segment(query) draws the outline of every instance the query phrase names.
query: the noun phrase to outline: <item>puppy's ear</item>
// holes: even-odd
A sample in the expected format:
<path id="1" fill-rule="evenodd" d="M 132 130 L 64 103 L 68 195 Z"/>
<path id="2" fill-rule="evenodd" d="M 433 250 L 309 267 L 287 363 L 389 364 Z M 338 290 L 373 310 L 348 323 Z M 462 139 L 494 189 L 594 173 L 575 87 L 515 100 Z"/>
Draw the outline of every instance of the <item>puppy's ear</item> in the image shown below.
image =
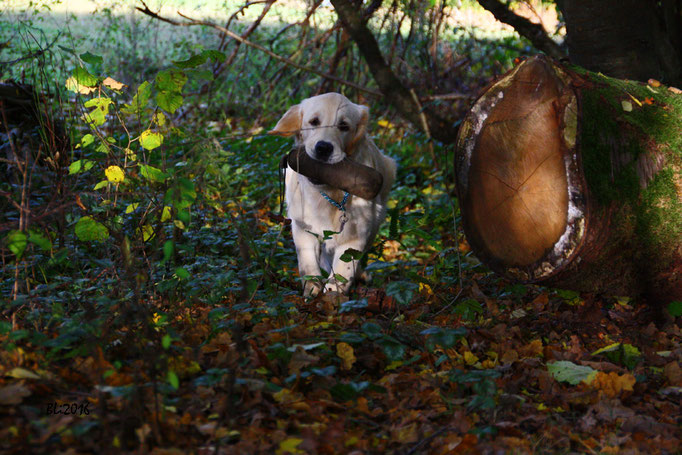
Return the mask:
<path id="1" fill-rule="evenodd" d="M 346 154 L 351 156 L 354 151 L 356 147 L 360 141 L 364 138 L 366 134 L 369 116 L 369 107 L 362 105 L 356 105 L 357 108 L 360 114 L 360 119 L 357 126 L 356 132 L 354 136 L 351 140 L 346 148 Z"/>
<path id="2" fill-rule="evenodd" d="M 290 136 L 298 133 L 301 128 L 301 109 L 300 105 L 294 105 L 283 115 L 276 125 L 274 129 L 268 132 L 268 134 L 274 134 L 284 136 Z"/>

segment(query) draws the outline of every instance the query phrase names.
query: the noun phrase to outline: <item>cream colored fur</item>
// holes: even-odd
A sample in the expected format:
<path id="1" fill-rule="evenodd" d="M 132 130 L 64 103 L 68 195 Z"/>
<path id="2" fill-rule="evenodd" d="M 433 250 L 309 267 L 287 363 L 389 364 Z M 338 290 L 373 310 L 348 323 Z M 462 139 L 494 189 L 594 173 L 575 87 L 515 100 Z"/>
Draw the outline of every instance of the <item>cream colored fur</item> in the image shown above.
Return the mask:
<path id="1" fill-rule="evenodd" d="M 373 200 L 366 200 L 351 194 L 346 204 L 347 221 L 341 231 L 341 212 L 320 194 L 320 189 L 339 203 L 343 198 L 343 191 L 324 185 L 315 185 L 307 178 L 287 167 L 286 176 L 286 194 L 287 214 L 292 220 L 292 232 L 297 254 L 300 277 L 319 276 L 322 268 L 330 273 L 324 290 L 347 293 L 361 272 L 358 261 L 344 262 L 339 258 L 348 248 L 363 251 L 369 248 L 385 216 L 389 192 L 395 178 L 396 162 L 381 152 L 367 134 L 368 108 L 351 102 L 343 95 L 336 93 L 328 93 L 307 99 L 289 109 L 270 133 L 287 136 L 295 134 L 297 145 L 304 145 L 307 154 L 316 159 L 316 145 L 322 141 L 333 146 L 333 151 L 327 158 L 327 163 L 336 163 L 348 156 L 355 161 L 375 169 L 383 175 L 383 185 L 379 194 Z M 316 295 L 320 290 L 318 283 L 313 280 L 307 281 L 303 279 L 304 295 Z M 341 232 L 324 241 L 323 231 Z M 337 274 L 346 278 L 343 283 L 333 277 Z"/>

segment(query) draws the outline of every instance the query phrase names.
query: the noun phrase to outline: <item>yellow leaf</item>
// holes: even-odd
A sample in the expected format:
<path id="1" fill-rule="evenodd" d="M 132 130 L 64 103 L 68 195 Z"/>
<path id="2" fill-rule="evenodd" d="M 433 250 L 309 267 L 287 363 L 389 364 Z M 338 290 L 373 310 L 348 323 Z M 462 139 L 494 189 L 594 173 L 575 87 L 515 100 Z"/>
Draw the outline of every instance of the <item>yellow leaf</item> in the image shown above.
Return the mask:
<path id="1" fill-rule="evenodd" d="M 380 127 L 387 128 L 395 128 L 395 125 L 388 121 L 389 120 L 381 119 L 383 120 L 379 120 L 377 123 Z"/>
<path id="2" fill-rule="evenodd" d="M 469 351 L 465 351 L 464 354 L 464 360 L 467 365 L 472 365 L 478 362 L 479 358 L 471 352 Z"/>
<path id="3" fill-rule="evenodd" d="M 430 285 L 419 282 L 419 292 L 425 291 L 426 293 L 430 295 L 434 293 L 433 292 L 430 286 Z"/>
<path id="4" fill-rule="evenodd" d="M 342 342 L 337 344 L 336 349 L 337 347 L 337 354 L 343 361 L 342 368 L 346 370 L 350 370 L 355 362 L 356 360 L 353 349 L 350 345 L 344 342 Z"/>
<path id="5" fill-rule="evenodd" d="M 143 241 L 147 241 L 151 239 L 155 236 L 154 230 L 152 226 L 148 224 L 146 224 L 142 226 L 141 231 L 143 237 Z"/>
<path id="6" fill-rule="evenodd" d="M 162 211 L 161 222 L 163 222 L 167 221 L 171 219 L 171 208 L 168 206 L 164 206 L 163 210 Z"/>
<path id="7" fill-rule="evenodd" d="M 131 149 L 127 148 L 125 150 L 126 157 L 130 160 L 132 161 L 136 161 L 137 159 L 137 155 Z"/>
<path id="8" fill-rule="evenodd" d="M 632 95 L 628 93 L 628 94 L 633 101 L 640 107 L 642 107 L 642 103 L 636 98 Z"/>
<path id="9" fill-rule="evenodd" d="M 166 122 L 166 116 L 160 111 L 156 113 L 154 119 L 156 122 L 158 126 L 163 126 Z"/>
<path id="10" fill-rule="evenodd" d="M 403 444 L 416 442 L 418 439 L 417 424 L 418 423 L 414 422 L 410 424 L 392 431 L 392 435 L 393 439 Z"/>
<path id="11" fill-rule="evenodd" d="M 97 89 L 94 87 L 90 87 L 84 86 L 78 83 L 76 79 L 72 76 L 66 80 L 65 84 L 67 89 L 74 92 L 83 94 L 87 95 L 95 91 Z"/>
<path id="12" fill-rule="evenodd" d="M 8 372 L 7 375 L 14 378 L 21 379 L 40 379 L 40 376 L 33 372 L 24 368 L 16 367 Z"/>
<path id="13" fill-rule="evenodd" d="M 126 208 L 125 213 L 127 214 L 131 213 L 136 210 L 139 205 L 139 203 L 130 203 Z"/>
<path id="14" fill-rule="evenodd" d="M 109 182 L 115 183 L 119 183 L 124 181 L 125 177 L 124 171 L 118 166 L 110 166 L 105 170 L 105 174 Z"/>
<path id="15" fill-rule="evenodd" d="M 286 439 L 280 443 L 279 448 L 276 452 L 277 455 L 293 454 L 296 455 L 305 453 L 304 451 L 297 448 L 303 441 L 303 439 L 291 437 Z"/>
<path id="16" fill-rule="evenodd" d="M 119 82 L 110 77 L 106 77 L 102 83 L 103 85 L 108 87 L 114 90 L 118 91 L 125 87 L 125 84 Z"/>
<path id="17" fill-rule="evenodd" d="M 289 403 L 298 399 L 298 398 L 291 390 L 283 387 L 280 391 L 273 394 L 273 398 L 279 403 L 284 404 Z"/>

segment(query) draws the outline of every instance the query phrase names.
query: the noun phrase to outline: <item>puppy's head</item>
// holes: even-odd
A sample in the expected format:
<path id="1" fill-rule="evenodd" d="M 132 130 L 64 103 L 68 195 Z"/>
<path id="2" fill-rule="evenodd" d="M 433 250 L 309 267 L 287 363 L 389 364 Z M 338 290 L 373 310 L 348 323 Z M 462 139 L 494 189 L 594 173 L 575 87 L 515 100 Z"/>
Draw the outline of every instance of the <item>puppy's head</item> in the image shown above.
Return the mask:
<path id="1" fill-rule="evenodd" d="M 369 111 L 367 107 L 350 102 L 345 96 L 337 93 L 328 93 L 306 99 L 299 104 L 291 107 L 278 122 L 274 129 L 269 133 L 285 136 L 296 135 L 297 143 L 304 146 L 307 154 L 314 159 L 331 164 L 339 162 L 347 156 L 352 156 L 358 144 L 365 135 Z"/>

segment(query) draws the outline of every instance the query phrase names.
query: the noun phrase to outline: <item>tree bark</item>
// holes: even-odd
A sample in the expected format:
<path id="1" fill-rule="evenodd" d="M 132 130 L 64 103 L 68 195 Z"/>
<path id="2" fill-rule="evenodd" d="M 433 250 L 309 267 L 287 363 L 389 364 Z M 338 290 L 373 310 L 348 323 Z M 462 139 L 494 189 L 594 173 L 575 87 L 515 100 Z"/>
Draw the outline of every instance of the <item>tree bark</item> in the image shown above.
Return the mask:
<path id="1" fill-rule="evenodd" d="M 571 62 L 593 71 L 598 71 L 614 77 L 644 81 L 653 78 L 672 84 L 679 84 L 682 80 L 682 38 L 680 31 L 682 24 L 682 5 L 680 0 L 665 0 L 657 2 L 652 0 L 568 0 L 561 0 L 557 2 L 566 22 L 567 42 Z"/>
<path id="2" fill-rule="evenodd" d="M 644 296 L 654 300 L 667 301 L 682 299 L 682 100 L 682 96 L 661 86 L 655 88 L 642 84 L 610 78 L 580 69 L 564 67 L 543 56 L 537 56 L 522 63 L 493 84 L 476 102 L 461 126 L 456 149 L 457 185 L 465 233 L 475 254 L 492 269 L 513 279 L 577 290 L 627 296 Z"/>

